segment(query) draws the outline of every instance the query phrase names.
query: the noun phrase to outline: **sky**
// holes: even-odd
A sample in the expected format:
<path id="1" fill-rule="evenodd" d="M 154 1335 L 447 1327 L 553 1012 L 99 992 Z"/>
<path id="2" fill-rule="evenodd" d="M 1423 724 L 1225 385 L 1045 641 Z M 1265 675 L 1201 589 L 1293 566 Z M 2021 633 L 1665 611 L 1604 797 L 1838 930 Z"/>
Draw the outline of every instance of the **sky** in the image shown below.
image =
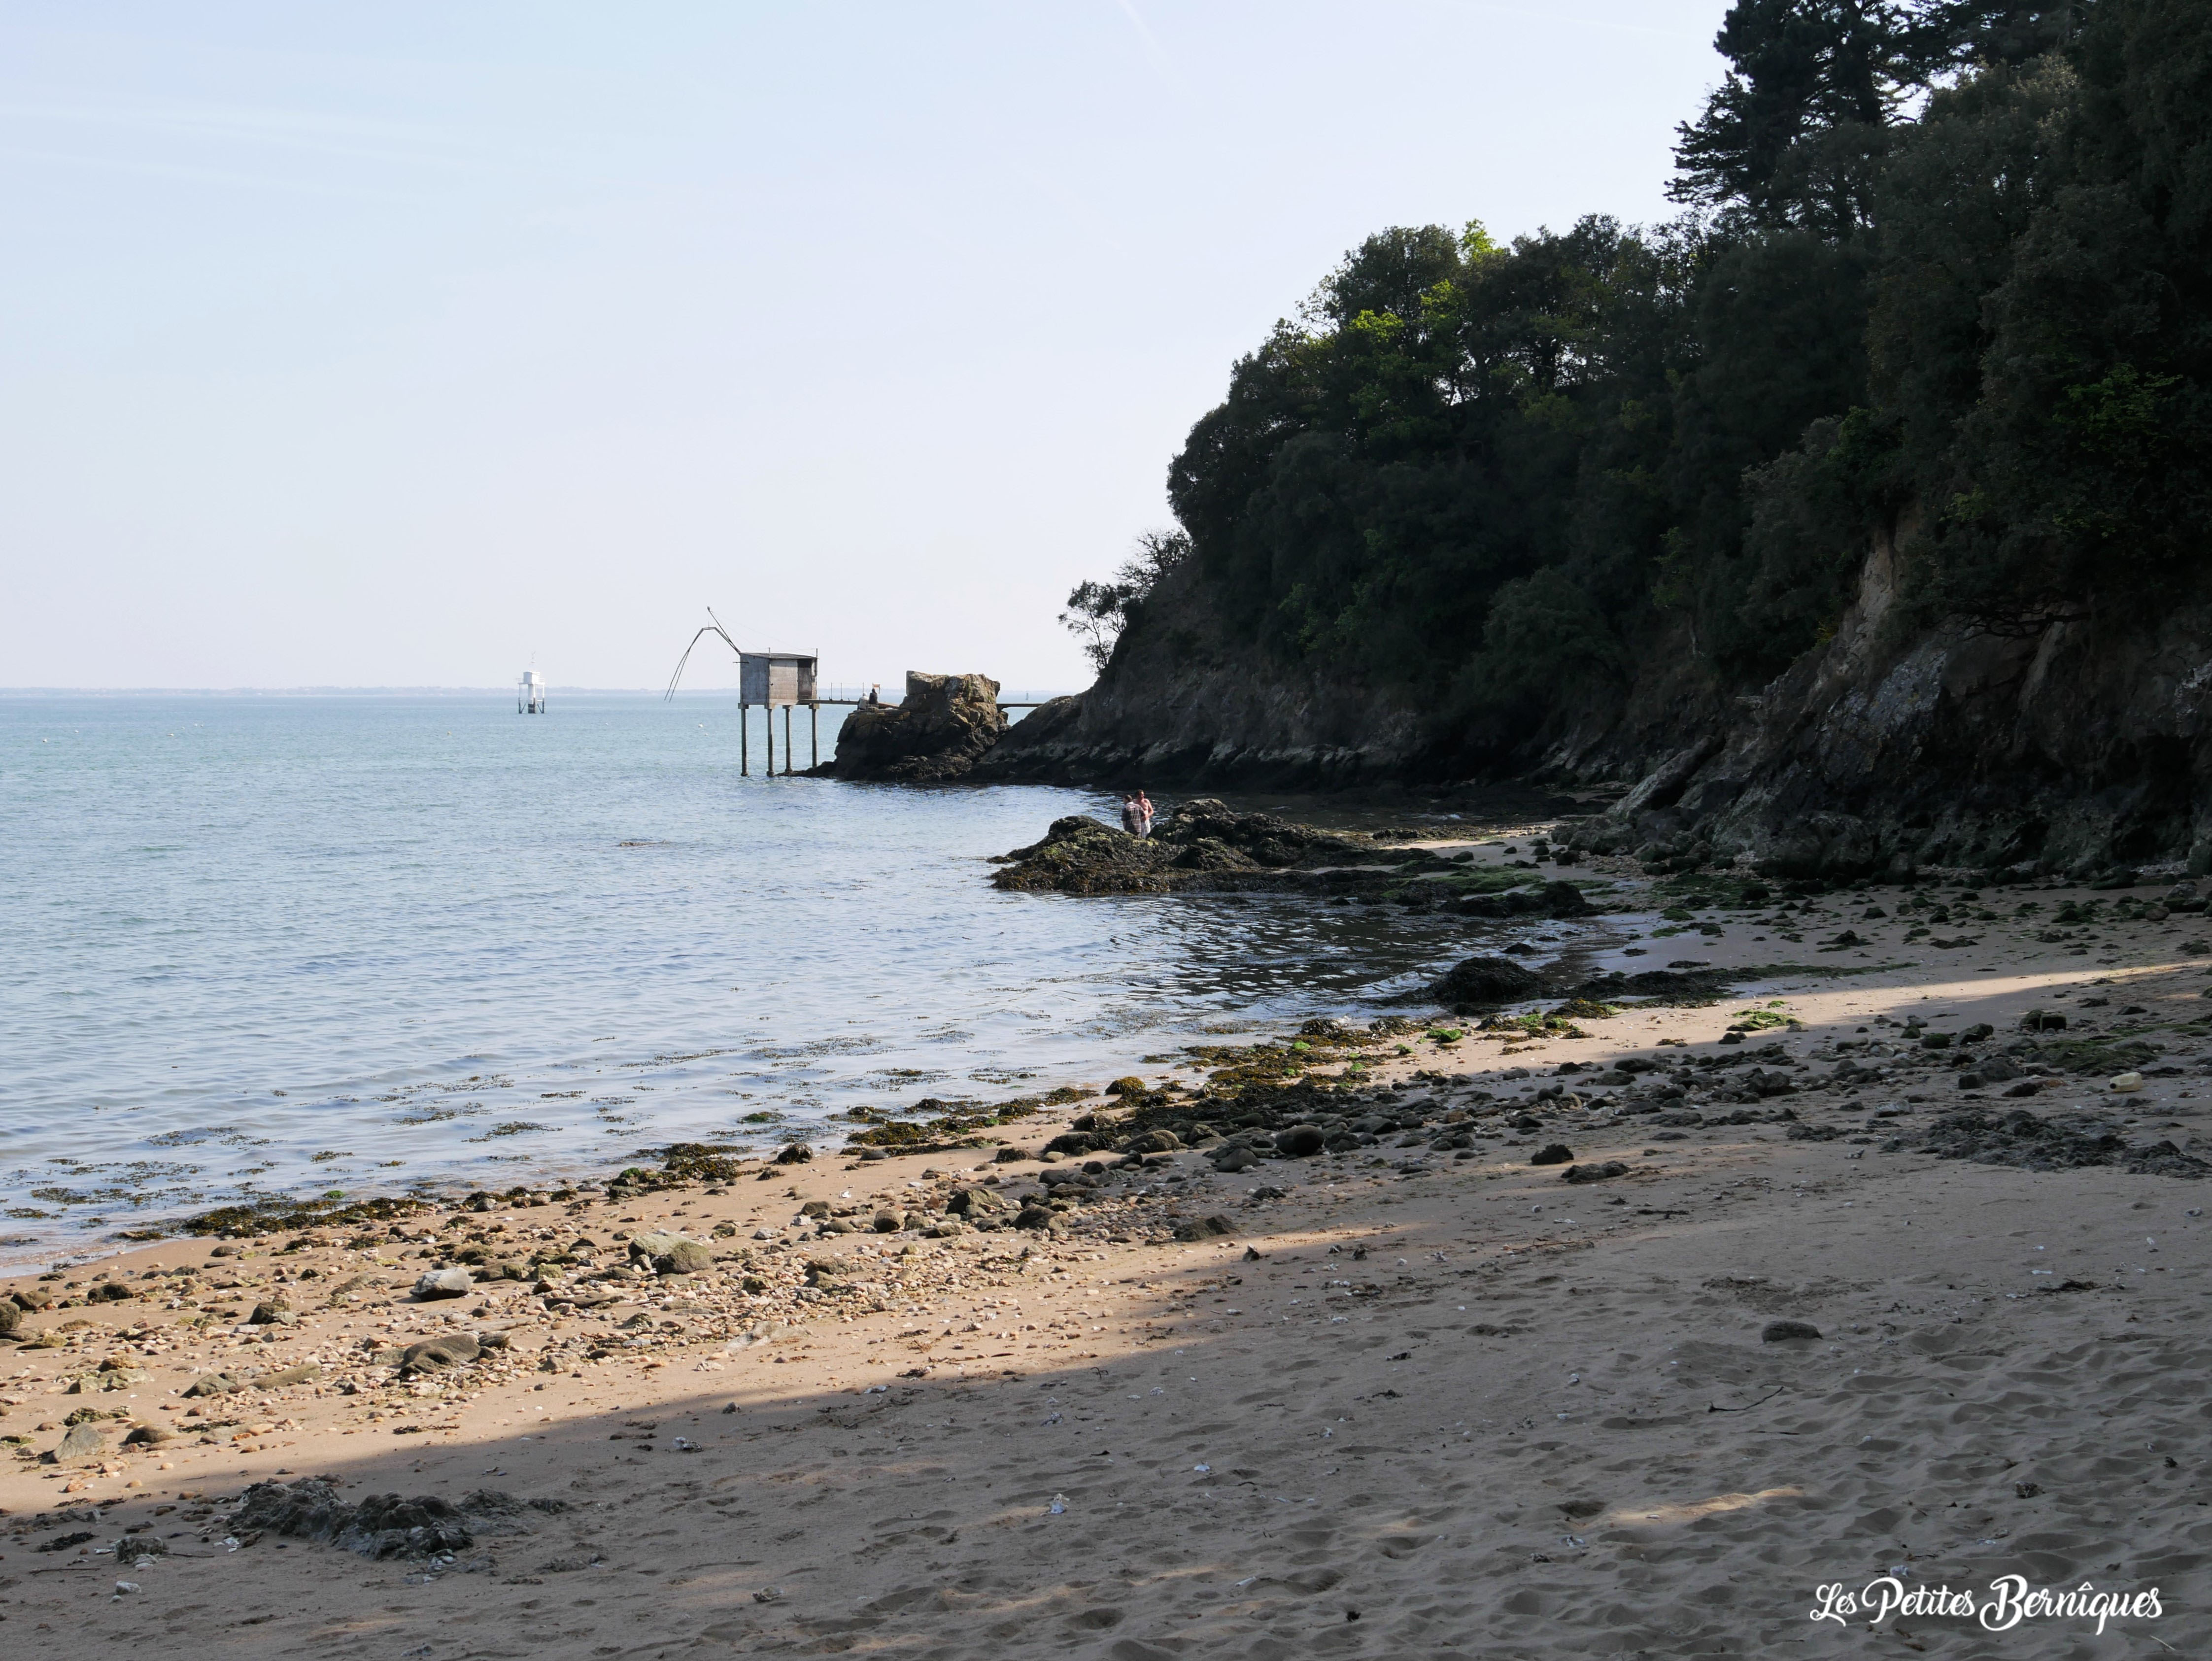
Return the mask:
<path id="1" fill-rule="evenodd" d="M 895 684 L 905 668 L 983 672 L 1015 688 L 1075 688 L 1090 678 L 1055 617 L 1076 581 L 1111 574 L 1139 531 L 1168 524 L 1166 465 L 1229 373 L 1364 235 L 1393 224 L 1483 222 L 1504 237 L 1603 211 L 1635 222 L 1663 218 L 1672 134 L 1722 73 L 1711 44 L 1727 0 L 902 0 L 897 3 L 477 3 L 0 1 L 0 687 L 505 686 L 533 665 L 557 688 L 659 686 L 710 605 L 747 648 L 819 650 L 825 682 Z M 685 684 L 734 685 L 727 652 L 701 649 Z"/>

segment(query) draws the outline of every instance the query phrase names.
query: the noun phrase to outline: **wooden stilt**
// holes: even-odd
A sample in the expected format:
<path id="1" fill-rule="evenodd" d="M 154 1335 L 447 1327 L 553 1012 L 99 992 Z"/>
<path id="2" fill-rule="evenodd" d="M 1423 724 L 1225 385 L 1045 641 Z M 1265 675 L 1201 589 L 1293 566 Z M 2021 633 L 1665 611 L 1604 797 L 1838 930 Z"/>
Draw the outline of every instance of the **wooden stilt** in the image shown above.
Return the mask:
<path id="1" fill-rule="evenodd" d="M 741 776 L 749 776 L 748 741 L 749 738 L 749 705 L 740 702 L 740 737 Z"/>
<path id="2" fill-rule="evenodd" d="M 793 772 L 793 749 L 792 737 L 793 708 L 787 704 L 785 708 L 786 716 L 786 776 L 791 776 Z"/>
<path id="3" fill-rule="evenodd" d="M 818 744 L 818 704 L 810 704 L 810 745 L 811 770 L 819 767 Z"/>
<path id="4" fill-rule="evenodd" d="M 772 779 L 775 773 L 774 756 L 774 705 L 770 703 L 764 706 L 764 723 L 766 733 L 767 756 L 766 776 Z"/>

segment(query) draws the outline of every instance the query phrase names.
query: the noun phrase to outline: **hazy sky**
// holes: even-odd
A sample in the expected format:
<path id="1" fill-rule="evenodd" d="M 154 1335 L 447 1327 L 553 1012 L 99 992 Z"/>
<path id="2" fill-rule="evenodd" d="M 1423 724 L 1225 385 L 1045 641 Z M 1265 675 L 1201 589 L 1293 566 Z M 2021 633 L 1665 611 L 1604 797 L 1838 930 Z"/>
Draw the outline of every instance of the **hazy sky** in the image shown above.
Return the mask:
<path id="1" fill-rule="evenodd" d="M 1721 71 L 1710 45 L 1726 0 L 903 0 L 903 3 L 265 3 L 0 0 L 0 682 L 16 686 L 501 685 L 534 660 L 557 687 L 658 685 L 710 603 L 746 644 L 820 648 L 825 679 L 892 681 L 905 667 L 983 671 L 1024 688 L 1087 680 L 1054 618 L 1074 581 L 1109 572 L 1137 530 L 1166 521 L 1165 465 L 1228 372 L 1363 234 L 1392 223 L 1484 222 L 1505 235 L 1600 211 L 1660 218 L 1672 131 Z M 718 656 L 695 684 L 733 681 Z"/>

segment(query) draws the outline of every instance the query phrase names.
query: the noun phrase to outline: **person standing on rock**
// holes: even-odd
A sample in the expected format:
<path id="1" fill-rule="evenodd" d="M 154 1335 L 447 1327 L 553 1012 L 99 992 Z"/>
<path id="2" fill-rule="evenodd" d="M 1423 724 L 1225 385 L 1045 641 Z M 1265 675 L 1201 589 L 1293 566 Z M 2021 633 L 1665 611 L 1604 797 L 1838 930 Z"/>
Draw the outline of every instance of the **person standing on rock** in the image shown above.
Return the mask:
<path id="1" fill-rule="evenodd" d="M 1141 837 L 1149 837 L 1154 821 L 1154 807 L 1140 788 L 1133 800 L 1136 821 L 1135 834 Z"/>
<path id="2" fill-rule="evenodd" d="M 1140 835 L 1137 796 L 1131 793 L 1123 792 L 1121 800 L 1121 827 L 1127 834 Z"/>

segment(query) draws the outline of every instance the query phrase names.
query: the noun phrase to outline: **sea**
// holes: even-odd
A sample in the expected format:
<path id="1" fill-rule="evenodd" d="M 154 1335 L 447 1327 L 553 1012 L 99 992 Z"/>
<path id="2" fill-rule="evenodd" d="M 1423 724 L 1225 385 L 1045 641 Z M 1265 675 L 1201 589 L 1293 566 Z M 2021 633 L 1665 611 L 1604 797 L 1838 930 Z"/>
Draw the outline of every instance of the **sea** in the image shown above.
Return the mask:
<path id="1" fill-rule="evenodd" d="M 763 774 L 758 711 L 744 777 L 731 694 L 556 693 L 546 714 L 518 715 L 511 692 L 365 694 L 0 694 L 0 1266 L 89 1256 L 213 1207 L 260 1199 L 437 1192 L 604 1175 L 678 1141 L 766 1149 L 793 1140 L 837 1142 L 854 1108 L 899 1111 L 925 1098 L 988 1103 L 1162 1068 L 1161 1058 L 1323 1014 L 1362 1016 L 1455 955 L 1449 919 L 1285 897 L 1078 897 L 994 891 L 991 856 L 1036 840 L 1062 814 L 1116 815 L 1109 795 L 1033 786 L 894 787 Z M 835 711 L 823 711 L 822 754 L 835 747 Z M 1358 822 L 1358 803 L 1334 802 L 1336 822 Z"/>

